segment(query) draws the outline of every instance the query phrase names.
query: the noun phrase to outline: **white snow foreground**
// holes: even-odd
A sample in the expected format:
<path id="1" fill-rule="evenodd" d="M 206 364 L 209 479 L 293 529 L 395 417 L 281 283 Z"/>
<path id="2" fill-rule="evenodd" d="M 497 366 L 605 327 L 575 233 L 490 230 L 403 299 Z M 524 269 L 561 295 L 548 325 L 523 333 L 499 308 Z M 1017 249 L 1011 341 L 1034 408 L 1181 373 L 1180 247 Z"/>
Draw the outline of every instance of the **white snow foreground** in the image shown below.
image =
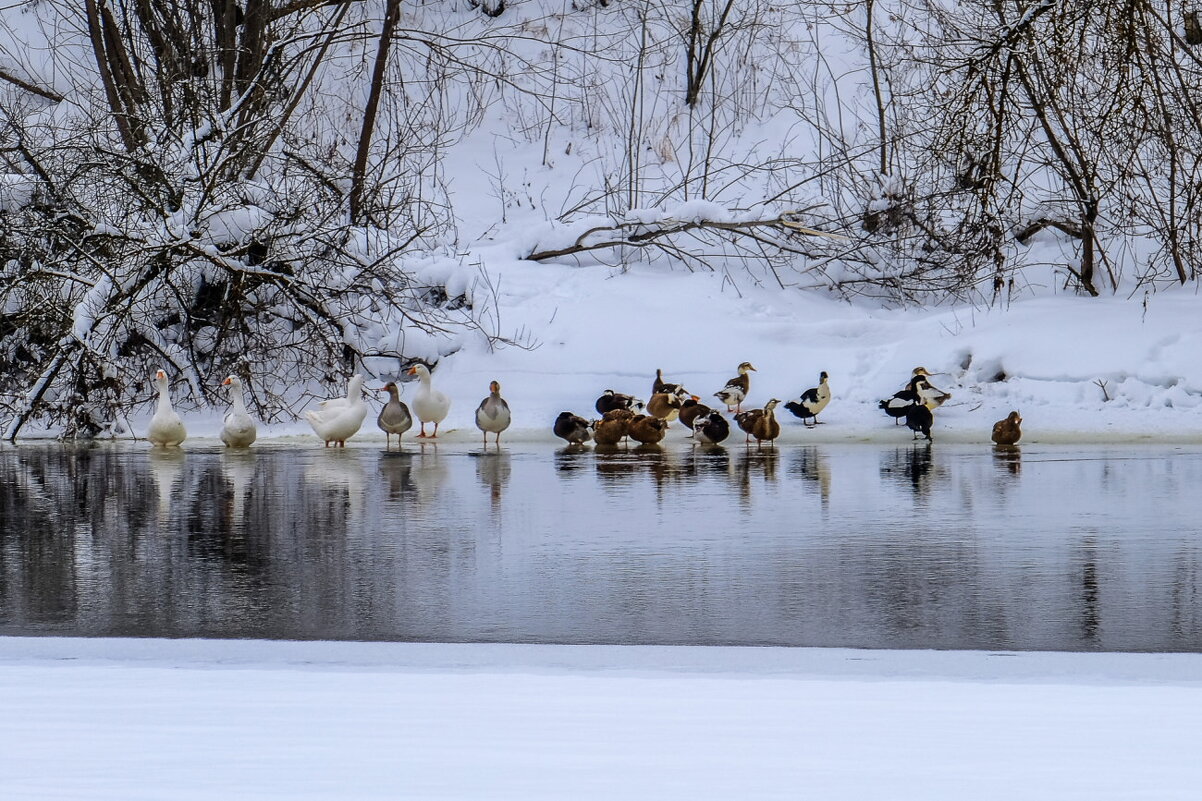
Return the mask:
<path id="1" fill-rule="evenodd" d="M 838 649 L 552 646 L 25 638 L 0 638 L 0 754 L 0 797 L 15 799 L 357 799 L 765 799 L 974 799 L 1195 799 L 1202 780 L 1196 745 L 1202 738 L 1202 655 L 863 651 Z"/>

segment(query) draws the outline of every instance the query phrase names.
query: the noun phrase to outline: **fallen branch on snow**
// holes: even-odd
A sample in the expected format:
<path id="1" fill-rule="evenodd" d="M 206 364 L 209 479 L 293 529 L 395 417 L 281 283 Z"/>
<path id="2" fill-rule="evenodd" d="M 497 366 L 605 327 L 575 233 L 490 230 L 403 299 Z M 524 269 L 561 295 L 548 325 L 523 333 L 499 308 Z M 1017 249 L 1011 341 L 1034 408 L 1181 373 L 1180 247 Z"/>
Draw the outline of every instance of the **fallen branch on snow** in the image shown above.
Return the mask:
<path id="1" fill-rule="evenodd" d="M 822 231 L 804 226 L 792 218 L 798 212 L 786 212 L 774 218 L 734 222 L 703 220 L 678 221 L 667 219 L 658 222 L 659 227 L 651 227 L 647 222 L 633 221 L 596 226 L 585 231 L 577 237 L 574 243 L 562 248 L 535 250 L 525 258 L 538 261 L 590 251 L 621 246 L 645 246 L 665 237 L 694 230 L 715 230 L 742 233 L 764 228 L 775 229 L 788 233 L 845 240 L 843 236 Z M 588 241 L 593 235 L 604 233 L 611 234 L 593 242 Z"/>

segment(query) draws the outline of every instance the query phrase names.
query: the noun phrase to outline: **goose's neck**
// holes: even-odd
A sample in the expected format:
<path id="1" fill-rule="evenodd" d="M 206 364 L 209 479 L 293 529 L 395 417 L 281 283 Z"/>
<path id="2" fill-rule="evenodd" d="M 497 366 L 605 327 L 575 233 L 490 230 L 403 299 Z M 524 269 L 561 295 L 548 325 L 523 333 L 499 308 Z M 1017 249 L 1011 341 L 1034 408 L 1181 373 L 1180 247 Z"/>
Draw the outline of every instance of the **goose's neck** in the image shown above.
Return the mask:
<path id="1" fill-rule="evenodd" d="M 170 398 L 168 388 L 164 383 L 158 386 L 159 397 L 157 407 L 160 412 L 168 412 L 172 410 L 172 407 Z"/>
<path id="2" fill-rule="evenodd" d="M 234 411 L 245 415 L 247 414 L 247 410 L 243 396 L 242 391 L 237 391 L 231 395 L 231 404 Z"/>

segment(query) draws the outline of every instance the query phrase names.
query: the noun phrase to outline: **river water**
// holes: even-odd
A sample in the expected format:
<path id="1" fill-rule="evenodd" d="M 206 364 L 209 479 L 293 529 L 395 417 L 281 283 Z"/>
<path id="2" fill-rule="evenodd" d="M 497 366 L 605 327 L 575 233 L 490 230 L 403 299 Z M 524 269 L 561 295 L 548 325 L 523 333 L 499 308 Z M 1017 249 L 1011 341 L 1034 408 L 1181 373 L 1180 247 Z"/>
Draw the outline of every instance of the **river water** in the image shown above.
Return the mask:
<path id="1" fill-rule="evenodd" d="M 527 443 L 483 451 L 480 445 L 318 447 L 269 444 L 242 452 L 196 447 L 166 453 L 135 444 L 24 444 L 0 447 L 0 634 L 571 643 L 691 644 L 1202 652 L 1202 449 L 1159 446 L 1026 446 L 1010 450 L 939 444 L 695 448 L 675 441 L 662 448 L 610 452 Z"/>

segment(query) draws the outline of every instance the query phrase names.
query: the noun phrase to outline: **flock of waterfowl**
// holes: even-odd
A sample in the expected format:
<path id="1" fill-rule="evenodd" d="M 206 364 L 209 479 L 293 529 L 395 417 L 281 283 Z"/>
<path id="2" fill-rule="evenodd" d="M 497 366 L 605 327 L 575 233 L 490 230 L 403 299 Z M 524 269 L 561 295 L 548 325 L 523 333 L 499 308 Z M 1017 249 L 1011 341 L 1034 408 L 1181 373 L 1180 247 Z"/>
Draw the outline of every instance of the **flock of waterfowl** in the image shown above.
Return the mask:
<path id="1" fill-rule="evenodd" d="M 662 370 L 657 370 L 648 402 L 607 388 L 594 403 L 600 418 L 592 420 L 563 410 L 553 422 L 553 434 L 575 445 L 592 440 L 599 445 L 615 445 L 627 439 L 653 445 L 664 439 L 671 422 L 680 421 L 697 443 L 716 444 L 728 439 L 732 428 L 722 410 L 702 404 L 700 397 L 687 391 L 681 384 L 664 381 Z M 420 425 L 419 438 L 437 438 L 439 424 L 446 418 L 452 402 L 447 395 L 433 387 L 428 367 L 418 364 L 407 371 L 419 379 L 412 410 L 400 399 L 398 387 L 393 381 L 376 390 L 390 395 L 377 417 L 377 426 L 385 432 L 387 447 L 413 427 L 415 415 Z M 326 446 L 342 446 L 359 431 L 369 412 L 363 397 L 364 378 L 358 374 L 349 379 L 346 397 L 326 399 L 303 415 Z M 750 373 L 757 370 L 750 362 L 742 362 L 735 376 L 714 394 L 749 442 L 772 443 L 782 431 L 774 412 L 781 402 L 773 397 L 762 408 L 743 410 L 742 405 L 750 390 Z M 928 370 L 917 366 L 904 387 L 878 406 L 898 424 L 905 423 L 914 433 L 932 441 L 933 411 L 952 396 L 932 386 Z M 166 373 L 160 369 L 153 378 L 159 394 L 158 406 L 147 431 L 147 439 L 156 446 L 178 446 L 186 437 L 186 428 L 171 404 Z M 247 447 L 257 439 L 256 423 L 246 409 L 240 380 L 232 375 L 222 381 L 231 391 L 231 409 L 224 419 L 220 439 L 229 447 Z M 489 393 L 476 408 L 475 421 L 487 445 L 490 432 L 499 445 L 500 436 L 510 425 L 513 418 L 497 381 L 490 382 Z M 822 371 L 817 385 L 782 406 L 810 428 L 832 399 L 826 371 Z M 1015 411 L 994 425 L 990 438 L 999 445 L 1014 445 L 1021 436 L 1021 416 Z M 433 432 L 427 436 L 426 425 L 433 424 Z"/>
<path id="2" fill-rule="evenodd" d="M 420 426 L 419 437 L 437 437 L 438 427 L 448 414 L 451 402 L 447 395 L 433 387 L 429 370 L 424 364 L 417 364 L 407 372 L 419 378 L 419 388 L 413 400 L 413 412 L 401 400 L 395 382 L 389 382 L 377 390 L 390 395 L 378 415 L 376 424 L 386 435 L 386 443 L 390 447 L 392 435 L 400 437 L 413 427 L 415 412 Z M 346 396 L 321 401 L 316 409 L 306 410 L 304 417 L 325 445 L 342 446 L 359 431 L 368 414 L 368 407 L 363 397 L 364 381 L 362 375 L 356 374 L 349 379 Z M 153 380 L 159 394 L 157 409 L 148 426 L 146 437 L 154 446 L 179 446 L 188 435 L 183 422 L 171 403 L 166 372 L 158 369 Z M 224 418 L 220 438 L 225 445 L 232 447 L 249 447 L 257 438 L 257 425 L 246 409 L 241 380 L 230 375 L 223 382 L 231 391 L 231 409 Z M 490 394 L 482 400 L 476 412 L 476 424 L 484 434 L 486 444 L 488 434 L 494 434 L 499 444 L 500 434 L 512 423 L 508 403 L 501 397 L 499 382 L 490 383 Z M 426 424 L 433 424 L 433 434 L 426 435 Z"/>

